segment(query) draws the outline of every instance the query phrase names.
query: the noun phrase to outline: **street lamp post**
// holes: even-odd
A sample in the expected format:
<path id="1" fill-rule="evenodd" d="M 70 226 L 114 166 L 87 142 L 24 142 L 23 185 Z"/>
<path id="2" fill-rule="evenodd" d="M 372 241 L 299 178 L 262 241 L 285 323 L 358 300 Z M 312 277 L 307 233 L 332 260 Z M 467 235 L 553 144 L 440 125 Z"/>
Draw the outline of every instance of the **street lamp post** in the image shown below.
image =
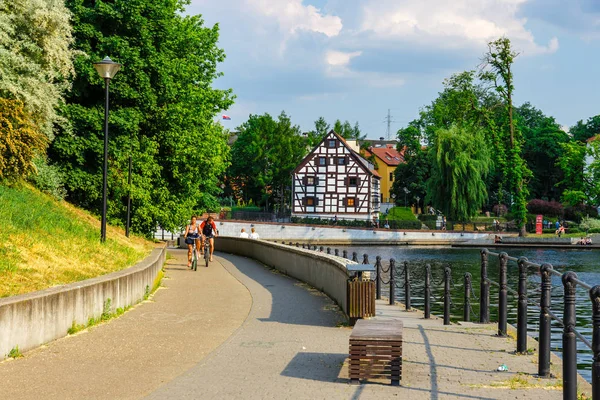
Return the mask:
<path id="1" fill-rule="evenodd" d="M 414 197 L 416 198 L 417 204 L 416 213 L 419 214 L 419 205 L 420 197 L 418 196 Z"/>
<path id="2" fill-rule="evenodd" d="M 107 186 L 108 158 L 108 130 L 109 108 L 109 85 L 110 81 L 119 70 L 122 65 L 112 61 L 109 57 L 105 57 L 102 61 L 94 63 L 94 66 L 101 78 L 103 78 L 105 82 L 105 109 L 104 132 L 104 155 L 103 178 L 103 200 L 101 226 L 101 241 L 105 243 L 106 237 L 106 224 L 107 202 Z"/>
<path id="3" fill-rule="evenodd" d="M 407 195 L 409 192 L 408 188 L 406 187 L 403 188 L 403 189 L 405 193 L 405 209 L 407 206 Z"/>

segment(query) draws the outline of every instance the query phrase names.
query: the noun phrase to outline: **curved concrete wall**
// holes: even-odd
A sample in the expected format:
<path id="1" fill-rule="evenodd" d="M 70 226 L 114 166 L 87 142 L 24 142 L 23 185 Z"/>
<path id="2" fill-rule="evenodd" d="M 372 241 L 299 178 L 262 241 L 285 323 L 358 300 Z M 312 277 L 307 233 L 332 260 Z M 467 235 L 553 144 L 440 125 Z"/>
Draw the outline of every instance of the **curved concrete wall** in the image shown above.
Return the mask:
<path id="1" fill-rule="evenodd" d="M 102 314 L 105 302 L 110 299 L 111 311 L 137 303 L 144 298 L 148 288 L 152 289 L 155 280 L 164 263 L 166 255 L 166 245 L 156 249 L 144 260 L 130 268 L 100 277 L 27 294 L 0 299 L 0 359 L 4 359 L 17 344 L 22 352 L 66 335 L 73 322 L 86 325 L 89 319 L 98 317 Z"/>
<path id="2" fill-rule="evenodd" d="M 301 281 L 305 282 L 325 293 L 336 302 L 347 315 L 347 285 L 348 275 L 346 264 L 355 263 L 343 258 L 285 245 L 264 241 L 220 236 L 215 241 L 215 249 L 222 252 L 234 254 L 251 258 L 261 262 Z"/>

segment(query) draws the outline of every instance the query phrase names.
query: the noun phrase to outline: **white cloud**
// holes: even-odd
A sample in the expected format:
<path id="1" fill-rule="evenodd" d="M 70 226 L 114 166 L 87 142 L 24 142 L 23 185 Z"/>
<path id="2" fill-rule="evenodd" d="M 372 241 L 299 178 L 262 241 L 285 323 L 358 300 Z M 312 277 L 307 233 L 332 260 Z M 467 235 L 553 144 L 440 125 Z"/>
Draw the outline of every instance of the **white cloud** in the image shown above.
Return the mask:
<path id="1" fill-rule="evenodd" d="M 303 5 L 303 0 L 246 0 L 247 4 L 260 14 L 277 20 L 280 27 L 285 33 L 293 34 L 301 30 L 323 34 L 330 38 L 338 35 L 342 29 L 342 21 L 339 17 L 330 15 L 322 15 L 321 10 L 311 5 Z"/>
<path id="2" fill-rule="evenodd" d="M 326 53 L 326 60 L 329 65 L 334 66 L 344 66 L 348 65 L 351 59 L 355 57 L 359 56 L 363 53 L 360 51 L 351 52 L 347 52 L 335 51 L 331 50 Z"/>
<path id="3" fill-rule="evenodd" d="M 378 40 L 406 41 L 417 44 L 443 48 L 463 48 L 474 47 L 479 49 L 488 42 L 504 35 L 512 40 L 517 50 L 529 54 L 550 53 L 558 50 L 558 39 L 554 38 L 545 46 L 537 44 L 532 33 L 525 27 L 527 20 L 518 16 L 519 8 L 529 0 L 406 0 L 402 2 L 391 0 L 366 0 L 363 6 L 363 17 L 360 30 L 371 34 Z"/>

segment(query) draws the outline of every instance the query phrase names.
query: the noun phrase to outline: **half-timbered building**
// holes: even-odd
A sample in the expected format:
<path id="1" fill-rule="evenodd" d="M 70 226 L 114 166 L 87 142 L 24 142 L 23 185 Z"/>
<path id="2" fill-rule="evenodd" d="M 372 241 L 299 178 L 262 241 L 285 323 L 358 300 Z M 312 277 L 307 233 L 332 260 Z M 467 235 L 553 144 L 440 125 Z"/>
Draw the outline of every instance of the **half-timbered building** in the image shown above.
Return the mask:
<path id="1" fill-rule="evenodd" d="M 299 165 L 293 172 L 293 201 L 292 216 L 301 217 L 309 217 L 332 218 L 337 215 L 341 218 L 368 219 L 378 216 L 380 205 L 380 178 L 373 165 L 358 154 L 358 149 L 353 149 L 347 141 L 332 130 L 325 137 Z"/>

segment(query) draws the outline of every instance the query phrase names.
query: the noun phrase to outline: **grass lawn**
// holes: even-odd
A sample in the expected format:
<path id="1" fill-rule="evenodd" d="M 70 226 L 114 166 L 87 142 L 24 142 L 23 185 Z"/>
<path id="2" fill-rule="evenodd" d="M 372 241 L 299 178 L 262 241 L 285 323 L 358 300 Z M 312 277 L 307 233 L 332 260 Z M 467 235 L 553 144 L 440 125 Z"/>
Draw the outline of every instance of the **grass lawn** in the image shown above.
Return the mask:
<path id="1" fill-rule="evenodd" d="M 389 210 L 388 215 L 382 214 L 380 220 L 386 220 L 384 219 L 393 220 L 401 220 L 416 221 L 417 219 L 415 215 L 413 214 L 411 209 L 407 207 L 394 207 Z"/>
<path id="2" fill-rule="evenodd" d="M 126 238 L 122 229 L 107 225 L 107 239 L 105 243 L 100 243 L 100 221 L 87 212 L 77 208 L 66 202 L 60 202 L 26 185 L 19 187 L 9 187 L 0 185 L 0 297 L 17 295 L 95 277 L 126 268 L 133 265 L 148 255 L 154 247 L 153 242 L 134 236 Z"/>

